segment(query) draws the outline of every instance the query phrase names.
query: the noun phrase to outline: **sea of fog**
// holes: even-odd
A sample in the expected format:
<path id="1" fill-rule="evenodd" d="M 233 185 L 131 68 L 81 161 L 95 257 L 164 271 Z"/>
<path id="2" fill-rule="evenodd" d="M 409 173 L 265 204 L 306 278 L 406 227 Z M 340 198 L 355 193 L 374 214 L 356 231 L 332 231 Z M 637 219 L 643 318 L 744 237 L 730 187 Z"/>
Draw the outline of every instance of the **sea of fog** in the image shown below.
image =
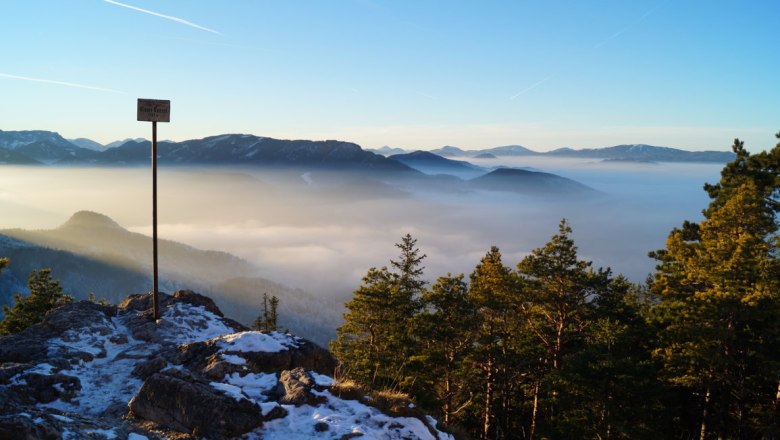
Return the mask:
<path id="1" fill-rule="evenodd" d="M 702 187 L 705 182 L 717 182 L 722 164 L 675 163 L 623 163 L 584 159 L 520 157 L 471 161 L 484 167 L 505 166 L 528 167 L 574 179 L 601 192 L 597 197 L 576 199 L 542 199 L 501 192 L 404 192 L 358 184 L 337 184 L 319 172 L 287 174 L 247 169 L 159 169 L 159 237 L 177 241 L 199 248 L 226 251 L 256 263 L 261 276 L 317 294 L 347 299 L 370 267 L 387 265 L 398 253 L 394 246 L 406 232 L 412 234 L 425 254 L 426 278 L 430 281 L 447 273 L 469 273 L 493 244 L 501 249 L 505 263 L 513 268 L 522 257 L 551 238 L 561 218 L 568 218 L 581 257 L 642 283 L 655 266 L 646 253 L 662 247 L 670 230 L 686 220 L 699 220 L 708 199 Z M 0 228 L 50 229 L 61 225 L 77 210 L 90 210 L 107 215 L 129 230 L 151 235 L 151 171 L 146 168 L 74 168 L 1 166 L 0 171 Z"/>

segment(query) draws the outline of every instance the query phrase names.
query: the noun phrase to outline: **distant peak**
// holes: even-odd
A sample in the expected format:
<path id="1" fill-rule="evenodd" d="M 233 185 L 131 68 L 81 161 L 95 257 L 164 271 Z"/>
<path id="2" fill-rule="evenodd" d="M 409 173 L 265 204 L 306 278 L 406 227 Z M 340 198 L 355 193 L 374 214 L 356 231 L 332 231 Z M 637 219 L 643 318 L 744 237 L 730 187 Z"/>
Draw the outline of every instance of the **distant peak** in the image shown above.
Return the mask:
<path id="1" fill-rule="evenodd" d="M 72 215 L 69 220 L 62 225 L 59 229 L 68 228 L 98 228 L 125 229 L 108 216 L 98 213 L 90 211 L 79 211 Z"/>

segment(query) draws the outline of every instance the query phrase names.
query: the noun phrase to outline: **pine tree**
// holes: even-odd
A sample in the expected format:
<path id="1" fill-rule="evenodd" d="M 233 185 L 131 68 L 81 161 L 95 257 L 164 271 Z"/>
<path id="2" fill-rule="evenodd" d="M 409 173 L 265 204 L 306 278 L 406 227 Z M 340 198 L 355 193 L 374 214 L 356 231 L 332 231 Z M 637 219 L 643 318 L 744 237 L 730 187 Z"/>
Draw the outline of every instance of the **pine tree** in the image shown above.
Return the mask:
<path id="1" fill-rule="evenodd" d="M 514 339 L 513 332 L 518 300 L 517 280 L 511 270 L 503 264 L 501 253 L 494 245 L 477 266 L 470 276 L 469 299 L 477 310 L 480 317 L 475 323 L 477 327 L 476 342 L 469 361 L 474 365 L 474 373 L 480 376 L 474 379 L 480 384 L 480 395 L 482 400 L 481 413 L 482 424 L 479 434 L 481 439 L 494 438 L 505 434 L 512 409 L 509 400 L 514 391 L 514 355 L 510 347 L 510 341 Z"/>
<path id="2" fill-rule="evenodd" d="M 417 356 L 420 367 L 420 374 L 422 378 L 417 385 L 415 393 L 422 401 L 438 408 L 442 421 L 446 424 L 453 423 L 457 414 L 471 401 L 468 393 L 467 374 L 463 370 L 463 361 L 469 354 L 474 342 L 474 326 L 478 319 L 475 307 L 467 296 L 468 290 L 463 274 L 456 276 L 449 274 L 444 277 L 439 277 L 431 289 L 423 294 L 423 310 L 416 318 L 416 335 L 422 343 L 420 352 Z"/>
<path id="3" fill-rule="evenodd" d="M 408 233 L 397 246 L 401 251 L 399 258 L 390 262 L 395 271 L 390 271 L 387 267 L 371 268 L 363 279 L 363 284 L 354 292 L 353 299 L 346 304 L 348 312 L 344 314 L 344 324 L 337 329 L 337 338 L 329 347 L 341 364 L 345 374 L 359 383 L 373 388 L 392 387 L 407 390 L 413 385 L 415 377 L 408 374 L 409 361 L 415 355 L 416 345 L 413 329 L 413 319 L 420 309 L 420 299 L 425 283 L 422 279 L 423 268 L 421 262 L 425 257 L 416 247 L 416 241 Z"/>
<path id="4" fill-rule="evenodd" d="M 278 331 L 278 311 L 279 299 L 275 295 L 270 298 L 269 303 L 269 309 L 268 318 L 266 322 L 266 331 Z"/>
<path id="5" fill-rule="evenodd" d="M 263 299 L 262 314 L 254 321 L 253 326 L 256 330 L 264 331 L 266 332 L 278 330 L 278 318 L 277 311 L 279 300 L 276 296 L 269 297 L 267 293 L 263 293 Z"/>
<path id="6" fill-rule="evenodd" d="M 736 159 L 724 168 L 720 183 L 704 187 L 714 200 L 704 212 L 706 218 L 699 225 L 688 222 L 670 234 L 664 250 L 650 254 L 659 261 L 652 288 L 662 301 L 653 308 L 653 316 L 659 327 L 659 345 L 654 354 L 664 363 L 664 372 L 670 382 L 686 389 L 699 399 L 698 438 L 745 438 L 778 435 L 778 403 L 780 387 L 780 326 L 777 319 L 780 314 L 780 270 L 776 215 L 778 211 L 777 196 L 780 191 L 780 143 L 772 152 L 751 156 L 737 140 L 735 144 Z"/>
<path id="7" fill-rule="evenodd" d="M 51 279 L 51 269 L 42 269 L 32 271 L 29 277 L 28 284 L 30 295 L 24 296 L 20 293 L 15 294 L 13 307 L 3 306 L 4 320 L 0 322 L 0 334 L 6 335 L 19 332 L 36 323 L 41 322 L 48 311 L 66 302 L 72 301 L 73 298 L 64 293 L 58 281 Z"/>
<path id="8" fill-rule="evenodd" d="M 580 347 L 569 355 L 559 375 L 561 396 L 559 402 L 555 436 L 560 438 L 643 439 L 670 438 L 672 432 L 663 424 L 657 421 L 679 414 L 666 400 L 668 389 L 657 379 L 658 369 L 651 357 L 652 329 L 646 320 L 649 303 L 643 288 L 630 284 L 622 275 L 609 280 L 592 302 L 592 308 Z"/>
<path id="9" fill-rule="evenodd" d="M 532 438 L 541 422 L 545 421 L 548 429 L 556 429 L 557 407 L 561 398 L 562 388 L 560 383 L 566 356 L 576 351 L 583 341 L 591 312 L 590 302 L 609 281 L 609 272 L 594 273 L 590 268 L 592 263 L 578 259 L 576 246 L 570 235 L 572 231 L 565 218 L 559 224 L 558 233 L 542 247 L 533 250 L 531 254 L 518 263 L 517 269 L 525 287 L 521 311 L 527 329 L 533 336 L 533 343 L 538 346 L 537 351 L 542 356 L 534 375 L 536 380 L 533 391 L 533 405 L 529 429 Z"/>

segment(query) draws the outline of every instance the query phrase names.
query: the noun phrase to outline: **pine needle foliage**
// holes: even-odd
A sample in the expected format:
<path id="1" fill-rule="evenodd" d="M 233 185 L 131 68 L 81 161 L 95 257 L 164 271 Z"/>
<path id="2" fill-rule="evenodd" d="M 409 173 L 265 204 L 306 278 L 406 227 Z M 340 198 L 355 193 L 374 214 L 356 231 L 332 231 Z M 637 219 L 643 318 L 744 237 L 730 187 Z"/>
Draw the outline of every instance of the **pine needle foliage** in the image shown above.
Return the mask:
<path id="1" fill-rule="evenodd" d="M 32 325 L 42 321 L 48 311 L 74 299 L 64 293 L 60 283 L 52 278 L 50 269 L 33 270 L 29 276 L 28 285 L 31 295 L 25 296 L 20 293 L 15 294 L 13 307 L 3 306 L 4 318 L 0 323 L 0 334 L 6 335 L 19 332 Z"/>

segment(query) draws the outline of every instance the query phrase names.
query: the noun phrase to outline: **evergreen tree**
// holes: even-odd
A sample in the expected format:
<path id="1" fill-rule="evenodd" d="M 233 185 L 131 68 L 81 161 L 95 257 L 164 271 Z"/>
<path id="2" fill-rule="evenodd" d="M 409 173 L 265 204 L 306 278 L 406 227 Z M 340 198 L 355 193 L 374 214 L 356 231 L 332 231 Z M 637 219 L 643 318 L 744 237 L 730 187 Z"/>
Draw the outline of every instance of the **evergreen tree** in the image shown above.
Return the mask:
<path id="1" fill-rule="evenodd" d="M 353 299 L 346 304 L 348 312 L 344 314 L 345 323 L 337 329 L 337 338 L 329 347 L 341 364 L 345 374 L 360 383 L 374 388 L 393 387 L 408 390 L 414 383 L 415 377 L 409 374 L 408 365 L 416 350 L 413 328 L 413 319 L 420 309 L 420 299 L 425 283 L 422 279 L 423 268 L 421 262 L 425 257 L 416 247 L 416 241 L 408 233 L 397 246 L 401 251 L 399 258 L 391 261 L 391 265 L 396 271 L 392 272 L 387 268 L 371 268 L 363 279 L 363 284 L 354 292 Z"/>
<path id="2" fill-rule="evenodd" d="M 253 322 L 253 327 L 257 330 L 269 332 L 278 330 L 278 318 L 277 311 L 279 300 L 276 296 L 269 297 L 267 293 L 263 293 L 263 301 L 262 314 Z"/>
<path id="3" fill-rule="evenodd" d="M 485 439 L 506 436 L 512 409 L 510 400 L 517 385 L 514 375 L 516 363 L 510 345 L 513 335 L 518 290 L 516 278 L 509 268 L 503 264 L 501 254 L 498 248 L 493 246 L 477 266 L 470 276 L 469 299 L 478 312 L 480 319 L 475 322 L 477 330 L 474 348 L 469 359 L 473 369 L 475 384 L 479 384 L 479 395 L 482 401 L 480 415 L 481 421 L 480 438 Z"/>
<path id="4" fill-rule="evenodd" d="M 415 394 L 422 403 L 437 408 L 444 424 L 453 424 L 458 413 L 471 402 L 466 373 L 463 369 L 463 361 L 472 349 L 475 335 L 473 329 L 478 318 L 475 308 L 467 296 L 468 290 L 463 274 L 456 276 L 449 274 L 444 277 L 439 277 L 431 289 L 423 294 L 423 310 L 416 318 L 416 334 L 421 343 L 421 349 L 417 357 L 420 367 L 421 379 L 415 388 Z"/>
<path id="5" fill-rule="evenodd" d="M 542 372 L 535 385 L 533 399 L 534 403 L 529 430 L 532 438 L 541 419 L 545 419 L 547 427 L 555 427 L 556 407 L 560 398 L 561 387 L 558 383 L 565 356 L 576 348 L 583 340 L 591 309 L 589 302 L 608 282 L 608 273 L 603 272 L 595 273 L 589 270 L 591 263 L 578 259 L 576 246 L 570 235 L 572 231 L 565 218 L 559 225 L 559 232 L 544 246 L 534 250 L 518 264 L 518 272 L 525 285 L 525 294 L 521 309 L 527 328 L 534 336 L 540 352 L 545 354 L 541 360 Z"/>
<path id="6" fill-rule="evenodd" d="M 269 303 L 270 310 L 269 315 L 267 322 L 267 331 L 278 331 L 278 311 L 279 299 L 275 295 L 270 298 Z"/>
<path id="7" fill-rule="evenodd" d="M 685 223 L 682 229 L 673 230 L 666 242 L 666 249 L 650 254 L 659 261 L 652 288 L 662 301 L 653 308 L 653 317 L 659 328 L 659 345 L 654 354 L 664 363 L 664 375 L 672 383 L 684 388 L 699 399 L 698 433 L 700 438 L 744 438 L 780 435 L 777 424 L 780 393 L 780 326 L 777 319 L 780 314 L 780 270 L 776 214 L 778 206 L 780 143 L 772 152 L 751 156 L 737 140 L 735 144 L 736 159 L 724 168 L 720 183 L 704 187 L 713 199 L 701 224 Z"/>
<path id="8" fill-rule="evenodd" d="M 20 292 L 15 295 L 13 307 L 3 306 L 4 318 L 0 323 L 0 334 L 5 335 L 19 332 L 36 323 L 41 322 L 48 311 L 66 302 L 72 301 L 72 297 L 65 295 L 58 281 L 51 279 L 51 269 L 32 270 L 27 284 L 31 295 L 23 296 Z"/>
<path id="9" fill-rule="evenodd" d="M 657 380 L 658 370 L 651 357 L 652 329 L 645 320 L 649 306 L 641 288 L 630 283 L 622 275 L 610 280 L 592 302 L 592 309 L 580 348 L 567 356 L 567 361 L 559 375 L 561 395 L 559 399 L 557 422 L 555 428 L 557 438 L 643 439 L 669 438 L 673 434 L 666 429 L 669 425 L 657 422 L 677 415 L 676 409 L 670 405 L 666 398 L 668 390 Z"/>

